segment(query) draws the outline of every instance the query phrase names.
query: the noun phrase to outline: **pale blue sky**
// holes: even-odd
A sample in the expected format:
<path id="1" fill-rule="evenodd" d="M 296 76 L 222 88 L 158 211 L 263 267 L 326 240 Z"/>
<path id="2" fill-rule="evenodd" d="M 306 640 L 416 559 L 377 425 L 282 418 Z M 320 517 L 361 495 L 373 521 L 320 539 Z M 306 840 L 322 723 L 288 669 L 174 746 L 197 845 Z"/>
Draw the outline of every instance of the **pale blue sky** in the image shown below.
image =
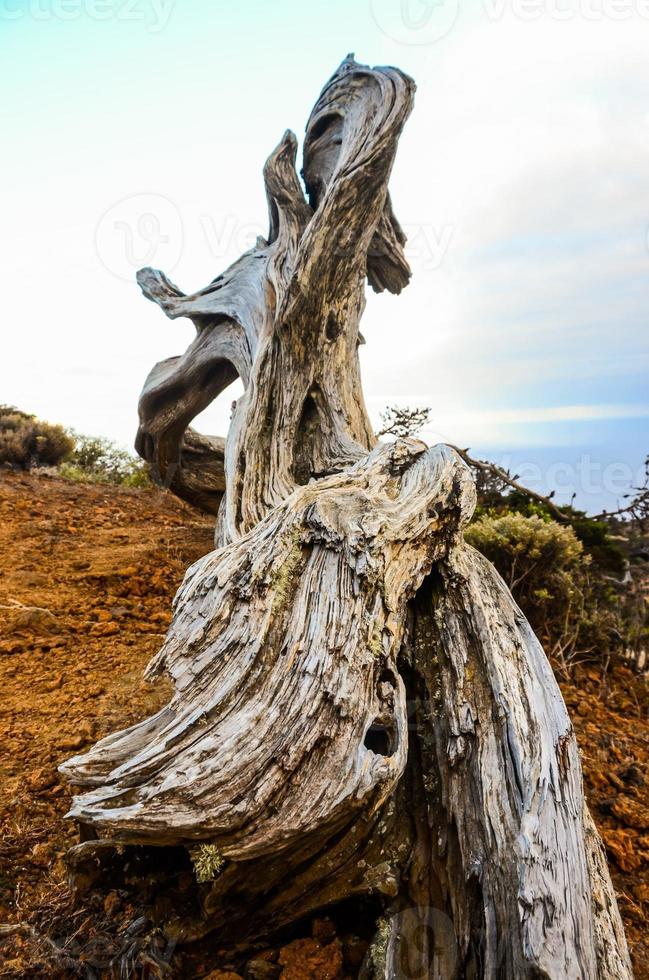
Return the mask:
<path id="1" fill-rule="evenodd" d="M 649 449 L 647 371 L 649 359 L 649 3 L 644 0 L 402 0 L 330 0 L 326 3 L 174 0 L 0 0 L 3 160 L 0 199 L 4 329 L 0 399 L 77 428 L 132 443 L 139 389 L 154 361 L 182 352 L 194 330 L 187 321 L 169 321 L 140 295 L 132 276 L 140 263 L 162 267 L 186 291 L 202 286 L 240 254 L 267 225 L 260 168 L 287 126 L 301 138 L 308 112 L 324 81 L 349 50 L 365 62 L 397 64 L 418 82 L 417 106 L 403 136 L 391 187 L 397 213 L 409 234 L 413 282 L 400 297 L 370 295 L 364 322 L 363 373 L 371 413 L 393 402 L 431 405 L 434 420 L 426 438 L 454 441 L 526 469 L 534 486 L 578 487 L 580 504 L 592 510 L 611 504 Z M 203 430 L 225 432 L 231 397 L 228 393 L 200 419 Z"/>

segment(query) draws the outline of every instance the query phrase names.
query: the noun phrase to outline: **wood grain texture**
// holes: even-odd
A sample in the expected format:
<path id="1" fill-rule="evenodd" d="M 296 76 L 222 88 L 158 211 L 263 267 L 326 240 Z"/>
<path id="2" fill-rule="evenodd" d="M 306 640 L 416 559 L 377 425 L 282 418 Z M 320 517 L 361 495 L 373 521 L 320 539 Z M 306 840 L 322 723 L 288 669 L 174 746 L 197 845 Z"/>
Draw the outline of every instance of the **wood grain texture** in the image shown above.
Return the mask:
<path id="1" fill-rule="evenodd" d="M 197 335 L 185 354 L 154 366 L 142 392 L 137 446 L 160 480 L 186 499 L 217 515 L 216 550 L 190 569 L 176 598 L 172 627 L 147 673 L 171 677 L 174 696 L 159 714 L 108 738 L 61 768 L 81 790 L 70 811 L 88 838 L 69 855 L 76 887 L 88 886 L 115 873 L 116 844 L 150 862 L 161 888 L 160 851 L 183 860 L 201 844 L 217 857 L 213 880 L 196 884 L 193 903 L 163 923 L 168 933 L 187 940 L 217 928 L 220 943 L 239 949 L 321 907 L 359 895 L 376 895 L 384 912 L 361 975 L 370 980 L 398 977 L 573 978 L 626 980 L 631 974 L 621 921 L 600 843 L 584 803 L 579 756 L 569 719 L 545 653 L 493 567 L 462 540 L 476 500 L 469 470 L 454 450 L 409 439 L 377 444 L 363 403 L 358 356 L 366 284 L 398 294 L 411 276 L 387 187 L 399 136 L 412 107 L 415 84 L 399 70 L 358 65 L 350 55 L 326 84 L 306 125 L 302 186 L 296 170 L 297 140 L 287 131 L 263 169 L 269 212 L 269 235 L 204 289 L 187 296 L 155 269 L 139 272 L 141 290 L 170 317 L 190 317 Z M 237 376 L 244 383 L 226 440 L 198 435 L 189 424 Z"/>

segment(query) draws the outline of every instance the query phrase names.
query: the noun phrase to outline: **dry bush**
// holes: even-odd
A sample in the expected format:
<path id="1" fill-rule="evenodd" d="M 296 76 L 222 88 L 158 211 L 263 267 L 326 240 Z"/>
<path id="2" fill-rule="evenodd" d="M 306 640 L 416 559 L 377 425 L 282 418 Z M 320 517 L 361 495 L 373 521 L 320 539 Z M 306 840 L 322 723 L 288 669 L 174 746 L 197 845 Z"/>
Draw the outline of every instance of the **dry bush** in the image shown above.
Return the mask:
<path id="1" fill-rule="evenodd" d="M 74 449 L 74 438 L 61 426 L 40 421 L 35 416 L 22 412 L 11 406 L 0 406 L 0 464 L 9 464 L 25 470 L 35 466 L 56 466 Z"/>

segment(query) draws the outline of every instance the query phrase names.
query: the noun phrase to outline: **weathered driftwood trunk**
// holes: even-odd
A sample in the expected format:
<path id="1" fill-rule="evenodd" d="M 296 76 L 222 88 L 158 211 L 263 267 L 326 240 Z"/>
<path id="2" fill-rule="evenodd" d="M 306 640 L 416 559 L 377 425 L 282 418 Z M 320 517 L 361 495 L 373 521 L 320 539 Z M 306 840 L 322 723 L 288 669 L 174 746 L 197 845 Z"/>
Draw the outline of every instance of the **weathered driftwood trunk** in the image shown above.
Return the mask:
<path id="1" fill-rule="evenodd" d="M 451 449 L 408 440 L 376 445 L 362 397 L 357 351 L 366 277 L 375 289 L 399 292 L 409 279 L 402 234 L 386 191 L 399 135 L 411 108 L 415 85 L 397 69 L 361 67 L 349 57 L 326 85 L 308 123 L 304 151 L 305 198 L 295 169 L 296 139 L 288 132 L 264 168 L 270 215 L 270 235 L 202 291 L 187 297 L 159 272 L 141 271 L 141 288 L 172 317 L 189 316 L 198 334 L 185 354 L 155 366 L 142 392 L 138 448 L 173 491 L 217 515 L 217 549 L 190 569 L 175 601 L 173 625 L 148 674 L 168 673 L 176 690 L 170 704 L 154 717 L 106 739 L 62 768 L 82 790 L 71 811 L 90 838 L 70 855 L 78 887 L 110 871 L 115 844 L 173 879 L 187 850 L 211 861 L 209 878 L 164 921 L 167 931 L 187 940 L 218 928 L 221 942 L 241 949 L 314 910 L 356 895 L 378 895 L 385 911 L 362 972 L 366 978 L 475 977 L 628 978 L 631 974 L 623 931 L 601 846 L 585 806 L 577 745 L 559 690 L 543 651 L 495 570 L 462 540 L 476 497 L 468 469 Z M 245 385 L 226 442 L 197 435 L 188 423 L 238 375 Z"/>

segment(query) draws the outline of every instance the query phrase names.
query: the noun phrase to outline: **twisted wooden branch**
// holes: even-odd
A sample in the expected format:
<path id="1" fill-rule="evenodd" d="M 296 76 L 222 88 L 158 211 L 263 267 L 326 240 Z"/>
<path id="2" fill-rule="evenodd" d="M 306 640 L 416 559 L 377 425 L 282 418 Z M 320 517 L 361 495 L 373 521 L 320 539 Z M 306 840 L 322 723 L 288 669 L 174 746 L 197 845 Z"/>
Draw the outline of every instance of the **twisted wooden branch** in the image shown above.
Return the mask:
<path id="1" fill-rule="evenodd" d="M 198 333 L 185 355 L 155 366 L 141 397 L 138 448 L 179 494 L 218 513 L 217 549 L 190 569 L 175 601 L 173 624 L 148 676 L 166 672 L 175 686 L 171 702 L 157 715 L 110 737 L 61 768 L 81 790 L 71 811 L 87 838 L 69 856 L 76 888 L 119 880 L 123 888 L 153 881 L 173 899 L 174 915 L 161 923 L 167 933 L 186 940 L 217 928 L 221 945 L 239 950 L 313 910 L 357 895 L 375 895 L 382 917 L 361 975 L 370 980 L 408 976 L 627 980 L 631 975 L 621 922 L 599 842 L 585 807 L 576 741 L 556 682 L 538 641 L 494 569 L 462 540 L 476 497 L 469 470 L 454 450 L 409 440 L 376 445 L 363 400 L 357 351 L 365 283 L 398 292 L 410 277 L 387 188 L 399 135 L 411 108 L 415 85 L 397 69 L 364 67 L 347 58 L 322 91 L 307 126 L 303 170 L 308 203 L 295 170 L 296 139 L 287 132 L 265 167 L 270 235 L 206 288 L 186 297 L 160 273 L 144 269 L 138 277 L 144 292 L 170 316 L 190 316 Z M 237 374 L 245 384 L 224 446 L 192 432 L 190 422 Z M 175 882 L 198 852 L 202 871 L 189 898 L 180 902 Z"/>

